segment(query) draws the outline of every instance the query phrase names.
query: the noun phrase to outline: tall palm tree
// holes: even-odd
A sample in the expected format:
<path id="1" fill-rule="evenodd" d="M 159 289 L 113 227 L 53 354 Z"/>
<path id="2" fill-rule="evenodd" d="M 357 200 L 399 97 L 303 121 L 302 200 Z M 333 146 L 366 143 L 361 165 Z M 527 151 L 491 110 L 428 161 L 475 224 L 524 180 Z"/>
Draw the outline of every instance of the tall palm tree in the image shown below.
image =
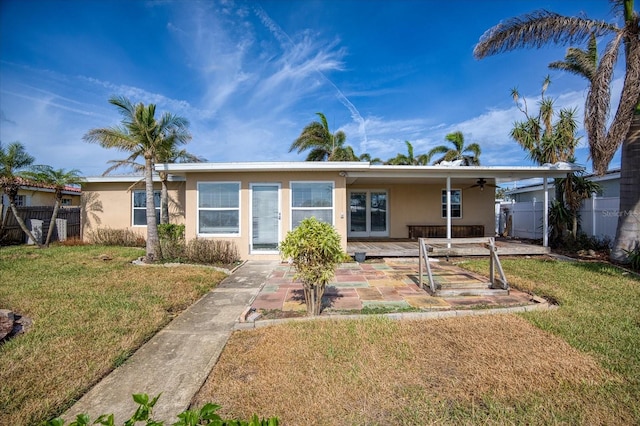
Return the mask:
<path id="1" fill-rule="evenodd" d="M 34 158 L 27 153 L 23 145 L 19 142 L 13 142 L 5 148 L 0 142 L 0 186 L 8 199 L 10 208 L 23 232 L 42 249 L 42 243 L 34 237 L 33 233 L 29 230 L 24 221 L 20 216 L 18 212 L 15 204 L 19 189 L 24 182 L 21 176 L 26 168 L 30 167 L 34 163 Z M 4 216 L 2 223 L 4 228 Z"/>
<path id="2" fill-rule="evenodd" d="M 50 243 L 55 223 L 62 200 L 63 192 L 67 186 L 80 184 L 84 181 L 79 170 L 75 169 L 70 170 L 60 169 L 56 169 L 47 165 L 39 165 L 33 167 L 33 169 L 24 173 L 24 176 L 34 181 L 42 183 L 51 186 L 55 192 L 55 202 L 44 247 L 48 247 Z"/>
<path id="3" fill-rule="evenodd" d="M 368 162 L 371 164 L 383 164 L 384 162 L 378 157 L 374 157 L 373 159 L 369 153 L 364 153 L 359 156 L 357 160 L 359 161 L 363 161 Z"/>
<path id="4" fill-rule="evenodd" d="M 396 156 L 388 160 L 386 164 L 395 165 L 428 165 L 431 157 L 430 154 L 421 154 L 416 157 L 414 154 L 414 147 L 409 141 L 405 141 L 407 149 L 407 154 L 398 153 Z"/>
<path id="5" fill-rule="evenodd" d="M 438 164 L 444 161 L 462 160 L 464 166 L 476 166 L 480 165 L 479 157 L 481 153 L 481 149 L 478 143 L 474 143 L 467 145 L 464 144 L 464 137 L 461 131 L 456 131 L 445 136 L 446 140 L 452 143 L 453 147 L 442 145 L 434 147 L 428 154 L 430 158 L 437 154 L 445 154 L 437 160 L 435 160 L 433 164 Z"/>
<path id="6" fill-rule="evenodd" d="M 589 37 L 588 45 L 586 51 L 579 48 L 569 47 L 567 50 L 564 61 L 554 61 L 547 66 L 552 69 L 556 69 L 565 71 L 584 77 L 590 82 L 594 80 L 597 72 L 598 60 L 597 40 L 594 32 L 592 32 Z"/>
<path id="7" fill-rule="evenodd" d="M 640 233 L 640 193 L 637 189 L 640 185 L 640 133 L 635 126 L 640 126 L 637 108 L 640 103 L 640 17 L 634 9 L 634 0 L 612 0 L 613 11 L 623 18 L 622 25 L 613 24 L 608 21 L 590 19 L 585 16 L 568 17 L 544 10 L 534 12 L 520 17 L 512 18 L 491 28 L 483 35 L 474 49 L 474 56 L 480 59 L 490 55 L 525 47 L 540 47 L 548 43 L 582 44 L 592 36 L 609 36 L 610 40 L 600 60 L 594 77 L 591 81 L 585 105 L 585 124 L 594 170 L 601 175 L 605 173 L 615 152 L 621 145 L 621 173 L 620 212 L 614 247 L 611 253 L 612 260 L 628 262 L 627 250 L 633 250 Z M 615 65 L 620 51 L 624 51 L 625 75 L 619 103 L 613 119 L 608 123 L 611 100 L 611 84 Z"/>
<path id="8" fill-rule="evenodd" d="M 290 146 L 289 152 L 296 151 L 298 153 L 309 150 L 306 161 L 354 161 L 349 157 L 348 147 L 345 147 L 346 135 L 343 131 L 338 131 L 333 134 L 330 132 L 327 120 L 323 113 L 316 112 L 321 121 L 315 121 L 305 126 L 300 135 Z"/>
<path id="9" fill-rule="evenodd" d="M 152 104 L 145 106 L 142 102 L 134 105 L 125 97 L 112 97 L 108 101 L 117 107 L 122 117 L 122 125 L 113 127 L 92 129 L 84 135 L 83 139 L 88 142 L 100 144 L 103 148 L 114 148 L 144 158 L 144 172 L 146 196 L 147 235 L 146 248 L 146 262 L 153 262 L 161 257 L 156 219 L 153 184 L 153 173 L 156 160 L 170 142 L 176 146 L 188 142 L 191 138 L 188 128 L 189 123 L 187 119 L 165 112 L 158 121 L 155 117 L 156 106 Z"/>

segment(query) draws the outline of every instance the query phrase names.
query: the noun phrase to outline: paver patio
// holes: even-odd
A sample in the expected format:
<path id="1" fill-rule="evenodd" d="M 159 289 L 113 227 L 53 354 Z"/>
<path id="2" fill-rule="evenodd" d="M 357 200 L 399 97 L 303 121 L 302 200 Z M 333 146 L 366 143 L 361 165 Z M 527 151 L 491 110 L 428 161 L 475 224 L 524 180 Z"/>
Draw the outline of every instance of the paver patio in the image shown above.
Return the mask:
<path id="1" fill-rule="evenodd" d="M 357 313 L 363 309 L 395 311 L 417 310 L 422 311 L 506 307 L 534 304 L 530 295 L 511 288 L 508 295 L 496 295 L 445 297 L 434 297 L 419 287 L 418 259 L 406 259 L 386 258 L 362 263 L 353 262 L 340 264 L 333 280 L 327 287 L 323 299 L 323 314 L 348 313 Z M 287 264 L 280 264 L 272 271 L 262 289 L 253 302 L 251 308 L 264 314 L 277 316 L 277 310 L 286 316 L 302 314 L 306 311 L 302 284 L 294 279 L 295 269 Z M 448 262 L 431 262 L 434 281 L 439 284 L 448 284 L 453 283 L 464 287 L 486 282 L 487 279 L 462 269 Z"/>

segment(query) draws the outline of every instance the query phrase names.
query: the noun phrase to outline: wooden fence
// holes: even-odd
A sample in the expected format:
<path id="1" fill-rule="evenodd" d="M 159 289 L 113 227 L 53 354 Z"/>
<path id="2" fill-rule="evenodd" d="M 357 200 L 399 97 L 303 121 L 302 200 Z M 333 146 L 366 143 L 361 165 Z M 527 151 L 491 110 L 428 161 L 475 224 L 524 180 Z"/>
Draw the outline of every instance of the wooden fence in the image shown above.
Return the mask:
<path id="1" fill-rule="evenodd" d="M 43 238 L 43 243 L 47 235 L 53 210 L 53 206 L 30 206 L 26 207 L 17 207 L 18 214 L 22 218 L 29 229 L 32 229 L 30 225 L 30 219 L 43 220 L 42 230 Z M 19 244 L 27 242 L 27 237 L 20 227 L 11 209 L 9 207 L 6 212 L 5 224 L 4 228 L 0 231 L 0 244 L 4 245 L 11 244 Z M 80 238 L 80 217 L 81 207 L 61 207 L 58 211 L 57 219 L 63 219 L 67 221 L 67 238 Z M 55 228 L 52 237 L 52 241 L 58 241 L 58 236 Z"/>

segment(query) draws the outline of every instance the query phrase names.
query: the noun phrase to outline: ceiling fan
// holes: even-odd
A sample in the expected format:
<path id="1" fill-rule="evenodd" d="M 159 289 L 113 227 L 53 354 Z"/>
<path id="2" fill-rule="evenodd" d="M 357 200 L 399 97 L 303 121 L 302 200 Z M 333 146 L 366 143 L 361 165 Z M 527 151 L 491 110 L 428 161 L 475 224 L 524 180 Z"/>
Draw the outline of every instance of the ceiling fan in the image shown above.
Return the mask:
<path id="1" fill-rule="evenodd" d="M 479 187 L 481 191 L 484 190 L 485 186 L 496 188 L 499 186 L 487 182 L 484 178 L 480 178 L 475 182 L 477 183 L 467 188 L 470 188 Z"/>

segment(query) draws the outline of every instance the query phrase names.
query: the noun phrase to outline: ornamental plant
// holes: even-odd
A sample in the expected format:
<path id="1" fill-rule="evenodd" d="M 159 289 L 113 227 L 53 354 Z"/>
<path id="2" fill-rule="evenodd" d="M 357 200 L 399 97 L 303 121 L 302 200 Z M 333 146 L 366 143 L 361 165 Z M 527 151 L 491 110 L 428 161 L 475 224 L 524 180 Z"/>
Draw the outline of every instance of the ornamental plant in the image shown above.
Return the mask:
<path id="1" fill-rule="evenodd" d="M 314 216 L 303 220 L 298 227 L 288 233 L 285 239 L 280 243 L 280 251 L 283 258 L 291 260 L 296 272 L 294 278 L 301 280 L 303 284 L 307 313 L 312 316 L 320 314 L 322 306 L 322 298 L 327 284 L 334 276 L 337 265 L 341 263 L 346 256 L 341 247 L 340 236 L 331 224 L 317 220 Z"/>

